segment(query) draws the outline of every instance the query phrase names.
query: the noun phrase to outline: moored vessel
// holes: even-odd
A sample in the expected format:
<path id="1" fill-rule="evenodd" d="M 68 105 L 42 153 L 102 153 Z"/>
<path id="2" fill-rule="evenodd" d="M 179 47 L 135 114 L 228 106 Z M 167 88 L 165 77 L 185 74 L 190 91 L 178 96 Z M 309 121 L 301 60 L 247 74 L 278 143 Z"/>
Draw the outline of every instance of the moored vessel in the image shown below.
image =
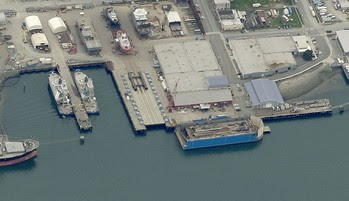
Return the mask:
<path id="1" fill-rule="evenodd" d="M 54 72 L 49 73 L 49 84 L 53 97 L 55 100 L 58 111 L 60 115 L 64 115 L 64 116 L 68 115 L 72 115 L 73 113 L 72 105 L 69 97 L 69 93 L 66 81 L 65 80 L 61 78 L 61 76 Z"/>
<path id="2" fill-rule="evenodd" d="M 124 53 L 129 53 L 131 51 L 132 47 L 132 46 L 128 37 L 125 31 L 121 29 L 122 30 L 118 30 L 115 35 L 116 36 L 115 41 L 117 48 Z"/>
<path id="3" fill-rule="evenodd" d="M 16 164 L 32 159 L 36 157 L 38 153 L 37 149 L 39 146 L 39 142 L 31 139 L 27 139 L 18 141 L 9 141 L 8 136 L 3 134 L 0 134 L 0 166 L 7 166 Z"/>
<path id="4" fill-rule="evenodd" d="M 98 107 L 96 98 L 94 94 L 94 87 L 92 79 L 90 78 L 84 73 L 79 70 L 77 70 L 74 74 L 74 78 L 83 103 L 87 113 L 91 114 L 98 113 L 99 111 L 99 107 Z"/>
<path id="5" fill-rule="evenodd" d="M 263 138 L 264 125 L 262 120 L 258 117 L 253 116 L 249 117 L 242 117 L 234 118 L 227 116 L 223 115 L 219 115 L 206 119 L 195 120 L 191 122 L 184 124 L 178 126 L 175 131 L 177 137 L 181 145 L 184 150 L 210 147 L 244 143 L 259 141 Z"/>

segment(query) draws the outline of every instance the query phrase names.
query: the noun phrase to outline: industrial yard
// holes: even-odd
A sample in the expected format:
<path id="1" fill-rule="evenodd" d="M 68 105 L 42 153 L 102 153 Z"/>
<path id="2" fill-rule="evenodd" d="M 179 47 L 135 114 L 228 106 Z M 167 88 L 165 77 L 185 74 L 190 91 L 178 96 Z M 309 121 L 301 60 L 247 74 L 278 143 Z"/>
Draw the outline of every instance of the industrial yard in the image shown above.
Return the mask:
<path id="1" fill-rule="evenodd" d="M 239 27 L 244 30 L 233 34 L 220 32 L 217 18 L 204 18 L 208 16 L 207 10 L 201 10 L 202 4 L 161 1 L 157 3 L 134 2 L 118 4 L 110 2 L 91 4 L 67 4 L 44 6 L 29 6 L 23 11 L 15 11 L 5 16 L 5 28 L 1 31 L 4 41 L 1 46 L 2 51 L 7 52 L 5 57 L 0 60 L 6 64 L 2 72 L 3 78 L 29 72 L 56 71 L 61 77 L 54 86 L 59 86 L 54 94 L 58 109 L 61 104 L 73 111 L 80 130 L 89 130 L 93 128 L 89 115 L 98 113 L 98 97 L 94 96 L 94 84 L 91 79 L 82 75 L 78 78 L 75 69 L 88 68 L 94 65 L 102 66 L 111 75 L 134 129 L 135 133 L 143 133 L 155 126 L 161 126 L 172 129 L 188 122 L 194 122 L 199 119 L 209 119 L 215 116 L 241 117 L 254 115 L 263 119 L 276 119 L 282 116 L 297 117 L 318 114 L 323 115 L 332 114 L 331 104 L 326 101 L 326 107 L 314 106 L 313 102 L 307 103 L 304 107 L 296 106 L 299 102 L 284 100 L 278 88 L 280 80 L 289 79 L 318 66 L 321 61 L 329 62 L 330 55 L 327 37 L 317 44 L 316 40 L 323 36 L 311 34 L 302 28 L 296 29 L 289 33 L 279 27 L 270 26 L 278 31 L 250 32 L 248 27 Z M 298 8 L 298 4 L 281 1 L 273 3 L 263 2 L 253 6 L 258 19 L 262 18 L 260 9 L 272 18 L 275 8 L 285 20 L 294 11 L 298 16 L 303 7 Z M 237 1 L 231 4 L 224 1 L 212 1 L 218 18 L 228 20 L 232 17 L 245 16 L 252 11 L 242 12 L 234 10 L 248 8 Z M 337 32 L 339 43 L 342 50 L 347 52 L 345 36 Z M 304 59 L 304 53 L 310 51 L 310 61 Z"/>
<path id="2" fill-rule="evenodd" d="M 346 188 L 349 184 L 346 174 L 349 166 L 347 125 L 349 106 L 349 17 L 349 0 L 90 0 L 0 0 L 0 177 L 3 184 L 0 189 L 2 201 L 16 201 L 36 199 L 47 200 L 194 200 L 206 201 L 219 200 L 330 200 L 346 200 L 349 195 Z"/>

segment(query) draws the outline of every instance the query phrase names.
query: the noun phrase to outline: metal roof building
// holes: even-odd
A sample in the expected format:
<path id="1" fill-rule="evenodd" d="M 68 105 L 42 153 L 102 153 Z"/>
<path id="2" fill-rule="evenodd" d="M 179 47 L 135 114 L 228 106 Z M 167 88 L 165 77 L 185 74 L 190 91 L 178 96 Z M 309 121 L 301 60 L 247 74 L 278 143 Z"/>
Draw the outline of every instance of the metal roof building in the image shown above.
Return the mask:
<path id="1" fill-rule="evenodd" d="M 59 33 L 67 31 L 67 27 L 65 23 L 64 22 L 61 17 L 55 17 L 48 20 L 48 22 L 49 26 L 52 32 L 56 34 L 57 33 Z"/>
<path id="2" fill-rule="evenodd" d="M 275 82 L 276 81 L 264 79 L 257 79 L 244 84 L 246 90 L 249 96 L 253 106 L 257 108 L 268 108 L 277 107 L 285 103 Z"/>
<path id="3" fill-rule="evenodd" d="M 170 24 L 173 23 L 181 23 L 181 19 L 177 11 L 170 11 L 166 14 L 167 18 L 167 19 Z"/>
<path id="4" fill-rule="evenodd" d="M 204 40 L 197 41 L 192 41 L 181 43 L 175 43 L 155 45 L 154 48 L 166 81 L 173 97 L 175 106 L 195 105 L 209 103 L 229 102 L 232 101 L 231 93 L 228 87 L 227 77 L 223 75 L 214 54 L 209 42 Z"/>
<path id="5" fill-rule="evenodd" d="M 33 16 L 29 16 L 25 18 L 25 25 L 28 31 L 41 31 L 42 29 L 42 25 L 38 16 L 32 15 Z"/>
<path id="6" fill-rule="evenodd" d="M 48 48 L 49 43 L 48 42 L 47 38 L 46 38 L 45 34 L 41 33 L 36 33 L 31 36 L 31 40 L 32 44 L 35 49 L 44 49 Z"/>
<path id="7" fill-rule="evenodd" d="M 336 31 L 338 41 L 342 50 L 345 54 L 349 54 L 349 30 L 339 30 L 341 31 Z"/>
<path id="8" fill-rule="evenodd" d="M 183 30 L 181 28 L 181 19 L 177 11 L 168 11 L 170 12 L 166 13 L 167 19 L 168 22 L 171 30 L 174 31 L 179 31 Z"/>

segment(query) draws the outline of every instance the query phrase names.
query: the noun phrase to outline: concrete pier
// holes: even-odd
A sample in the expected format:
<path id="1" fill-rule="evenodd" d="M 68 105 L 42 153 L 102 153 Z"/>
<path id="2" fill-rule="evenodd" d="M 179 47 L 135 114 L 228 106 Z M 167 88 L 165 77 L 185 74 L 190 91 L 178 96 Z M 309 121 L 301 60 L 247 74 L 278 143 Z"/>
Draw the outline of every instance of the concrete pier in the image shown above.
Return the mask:
<path id="1" fill-rule="evenodd" d="M 112 62 L 108 62 L 106 65 L 107 68 L 111 74 L 114 82 L 115 82 L 115 86 L 116 86 L 120 96 L 122 99 L 124 106 L 127 111 L 127 113 L 132 124 L 132 126 L 135 132 L 138 133 L 143 133 L 146 131 L 146 127 L 145 124 L 138 120 L 137 116 L 132 106 L 131 102 L 127 100 L 127 96 L 125 94 L 126 90 L 125 87 L 121 87 L 123 86 L 121 76 L 120 78 L 120 74 L 116 68 L 115 69 Z"/>
<path id="2" fill-rule="evenodd" d="M 57 64 L 57 69 L 59 73 L 64 80 L 66 80 L 72 105 L 73 105 L 73 111 L 80 129 L 81 130 L 90 130 L 92 127 L 92 125 L 85 109 L 81 101 L 81 99 L 76 87 L 75 82 L 74 82 L 69 68 L 65 61 L 65 58 L 59 44 L 57 40 L 54 36 L 53 34 L 49 33 L 47 36 L 50 42 L 52 55 Z"/>

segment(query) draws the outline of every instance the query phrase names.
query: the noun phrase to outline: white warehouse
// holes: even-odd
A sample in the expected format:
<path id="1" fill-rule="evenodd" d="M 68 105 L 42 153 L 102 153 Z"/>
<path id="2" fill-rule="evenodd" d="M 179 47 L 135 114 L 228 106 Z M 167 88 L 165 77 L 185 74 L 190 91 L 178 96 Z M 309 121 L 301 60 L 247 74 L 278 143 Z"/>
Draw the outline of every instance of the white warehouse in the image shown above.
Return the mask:
<path id="1" fill-rule="evenodd" d="M 48 22 L 49 26 L 52 32 L 55 34 L 67 31 L 67 27 L 65 23 L 64 22 L 61 17 L 55 17 L 48 20 Z"/>
<path id="2" fill-rule="evenodd" d="M 25 18 L 25 22 L 24 22 L 26 27 L 28 31 L 33 33 L 34 32 L 41 32 L 42 30 L 42 25 L 40 20 L 38 16 L 32 15 L 33 16 L 29 16 Z"/>
<path id="3" fill-rule="evenodd" d="M 33 33 L 35 34 L 31 35 L 31 41 L 34 48 L 34 49 L 41 50 L 48 50 L 48 48 L 49 44 L 47 39 L 45 35 L 46 34 L 40 33 Z"/>

